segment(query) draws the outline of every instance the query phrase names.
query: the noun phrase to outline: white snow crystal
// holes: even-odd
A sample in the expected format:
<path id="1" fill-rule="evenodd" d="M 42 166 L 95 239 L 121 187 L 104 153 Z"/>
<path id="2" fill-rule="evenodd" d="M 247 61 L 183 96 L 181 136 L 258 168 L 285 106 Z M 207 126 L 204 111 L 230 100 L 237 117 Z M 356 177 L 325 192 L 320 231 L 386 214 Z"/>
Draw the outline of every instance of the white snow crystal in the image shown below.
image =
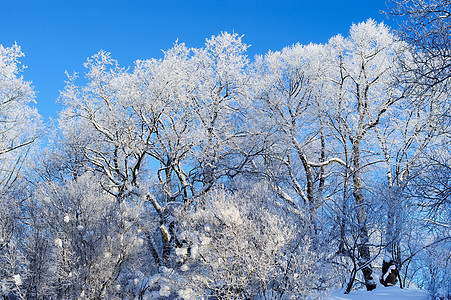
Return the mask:
<path id="1" fill-rule="evenodd" d="M 78 231 L 83 231 L 84 230 L 84 226 L 82 225 L 78 225 L 77 228 Z"/>
<path id="2" fill-rule="evenodd" d="M 160 289 L 159 293 L 161 297 L 169 297 L 170 295 L 170 287 L 165 285 L 164 285 L 160 287 Z"/>
<path id="3" fill-rule="evenodd" d="M 23 283 L 20 275 L 18 274 L 17 274 L 13 276 L 15 284 L 18 286 L 22 285 L 22 283 Z"/>
<path id="4" fill-rule="evenodd" d="M 285 240 L 284 236 L 280 235 L 277 235 L 274 239 L 275 244 L 283 244 Z"/>
<path id="5" fill-rule="evenodd" d="M 187 288 L 187 289 L 180 290 L 178 293 L 180 298 L 185 299 L 194 299 L 195 295 L 193 290 L 191 288 Z"/>
<path id="6" fill-rule="evenodd" d="M 58 247 L 62 247 L 62 240 L 58 238 L 56 238 L 55 241 L 55 245 Z"/>
<path id="7" fill-rule="evenodd" d="M 0 283 L 1 284 L 1 288 L 0 291 L 4 292 L 2 293 L 7 293 L 9 289 L 7 285 L 7 282 L 4 278 Z"/>
<path id="8" fill-rule="evenodd" d="M 65 215 L 64 218 L 64 222 L 68 223 L 70 220 L 70 219 L 69 215 Z"/>
<path id="9" fill-rule="evenodd" d="M 212 239 L 212 238 L 204 236 L 202 236 L 201 239 L 201 244 L 204 245 L 209 245 L 211 243 Z"/>
<path id="10" fill-rule="evenodd" d="M 177 256 L 182 256 L 187 255 L 187 248 L 185 247 L 181 248 L 176 248 L 176 250 L 175 251 Z"/>
<path id="11" fill-rule="evenodd" d="M 192 258 L 196 258 L 198 254 L 199 247 L 198 247 L 197 243 L 194 243 L 191 248 L 191 256 Z"/>
<path id="12" fill-rule="evenodd" d="M 239 210 L 235 207 L 232 206 L 226 210 L 223 211 L 223 216 L 226 222 L 232 224 L 240 225 L 242 222 L 241 216 Z"/>
<path id="13" fill-rule="evenodd" d="M 181 271 L 188 271 L 190 269 L 188 265 L 184 264 L 180 267 Z"/>
<path id="14" fill-rule="evenodd" d="M 135 245 L 139 247 L 140 247 L 144 244 L 144 240 L 140 238 L 139 238 L 135 240 Z"/>
<path id="15" fill-rule="evenodd" d="M 172 274 L 174 270 L 172 268 L 168 268 L 164 266 L 163 266 L 159 268 L 159 272 L 164 274 L 168 275 Z"/>

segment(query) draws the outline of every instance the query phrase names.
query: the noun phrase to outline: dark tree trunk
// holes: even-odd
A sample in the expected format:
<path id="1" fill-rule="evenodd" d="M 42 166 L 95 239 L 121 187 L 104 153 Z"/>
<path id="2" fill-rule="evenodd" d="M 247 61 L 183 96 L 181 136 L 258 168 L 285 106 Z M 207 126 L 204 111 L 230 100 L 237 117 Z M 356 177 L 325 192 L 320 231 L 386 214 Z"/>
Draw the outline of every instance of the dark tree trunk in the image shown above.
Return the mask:
<path id="1" fill-rule="evenodd" d="M 360 174 L 360 162 L 359 139 L 353 142 L 353 159 L 352 163 L 354 169 L 352 173 L 353 185 L 353 195 L 355 200 L 358 216 L 359 239 L 360 241 L 357 247 L 359 254 L 359 267 L 361 267 L 366 287 L 368 291 L 374 290 L 376 288 L 376 284 L 373 278 L 371 263 L 371 255 L 369 247 L 369 237 L 366 222 L 366 212 Z"/>

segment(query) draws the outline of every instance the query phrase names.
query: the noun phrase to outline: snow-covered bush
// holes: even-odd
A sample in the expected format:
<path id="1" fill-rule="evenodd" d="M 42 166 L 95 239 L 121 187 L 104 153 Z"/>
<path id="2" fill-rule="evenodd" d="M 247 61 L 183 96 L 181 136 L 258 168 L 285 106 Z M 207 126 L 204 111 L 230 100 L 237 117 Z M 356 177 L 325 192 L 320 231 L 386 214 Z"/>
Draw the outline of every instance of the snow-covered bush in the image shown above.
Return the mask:
<path id="1" fill-rule="evenodd" d="M 119 204 L 114 197 L 103 190 L 97 179 L 88 172 L 71 181 L 64 181 L 58 184 L 54 183 L 42 184 L 42 188 L 37 191 L 38 196 L 45 201 L 42 206 L 46 211 L 47 227 L 51 230 L 53 241 L 51 255 L 51 272 L 54 296 L 59 299 L 80 297 L 84 299 L 94 299 L 101 297 L 123 299 L 128 288 L 125 284 L 128 278 L 138 271 L 133 265 L 145 265 L 139 254 L 143 247 L 144 242 L 139 233 L 139 229 L 136 225 L 137 220 L 142 212 L 140 206 L 130 201 Z"/>
<path id="2" fill-rule="evenodd" d="M 269 192 L 262 186 L 258 185 L 253 190 L 233 192 L 220 188 L 214 190 L 202 198 L 198 206 L 179 210 L 176 217 L 179 225 L 180 247 L 176 248 L 176 263 L 173 269 L 163 269 L 157 277 L 161 296 L 176 295 L 183 299 L 201 299 L 211 297 L 219 299 L 299 299 L 307 295 L 316 285 L 318 276 L 315 272 L 315 254 L 310 251 L 310 240 L 304 233 L 303 229 L 290 221 L 284 212 L 276 208 L 267 196 Z"/>

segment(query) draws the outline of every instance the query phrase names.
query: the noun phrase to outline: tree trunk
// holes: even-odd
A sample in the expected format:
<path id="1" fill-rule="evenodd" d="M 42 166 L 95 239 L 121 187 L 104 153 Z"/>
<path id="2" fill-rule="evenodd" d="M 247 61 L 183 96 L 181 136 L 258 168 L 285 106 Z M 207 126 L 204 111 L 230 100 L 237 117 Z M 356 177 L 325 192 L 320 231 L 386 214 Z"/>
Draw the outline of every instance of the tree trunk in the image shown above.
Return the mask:
<path id="1" fill-rule="evenodd" d="M 401 257 L 399 249 L 399 231 L 397 222 L 396 217 L 400 213 L 396 211 L 399 209 L 399 203 L 395 203 L 398 201 L 398 188 L 389 181 L 389 191 L 387 219 L 386 245 L 385 256 L 383 262 L 382 272 L 381 276 L 380 281 L 384 286 L 391 286 L 396 284 L 398 280 L 399 272 L 401 265 Z"/>
<path id="2" fill-rule="evenodd" d="M 376 284 L 373 278 L 372 273 L 373 273 L 370 261 L 371 261 L 371 255 L 369 247 L 369 237 L 366 225 L 366 212 L 360 174 L 360 156 L 359 147 L 360 139 L 353 142 L 353 156 L 352 163 L 354 169 L 352 173 L 353 187 L 353 195 L 355 200 L 358 216 L 359 239 L 360 241 L 357 247 L 360 256 L 358 261 L 359 267 L 361 267 L 367 290 L 370 291 L 376 288 Z"/>

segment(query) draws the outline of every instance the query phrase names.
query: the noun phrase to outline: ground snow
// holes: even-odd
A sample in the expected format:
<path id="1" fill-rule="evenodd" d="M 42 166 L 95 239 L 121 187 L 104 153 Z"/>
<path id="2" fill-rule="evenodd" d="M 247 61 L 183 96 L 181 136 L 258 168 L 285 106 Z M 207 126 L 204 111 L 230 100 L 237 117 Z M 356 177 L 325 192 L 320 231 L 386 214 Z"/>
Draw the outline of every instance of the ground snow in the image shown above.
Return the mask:
<path id="1" fill-rule="evenodd" d="M 428 292 L 423 290 L 413 289 L 401 289 L 397 286 L 387 287 L 379 287 L 370 292 L 366 291 L 351 291 L 350 294 L 345 295 L 342 290 L 334 292 L 328 299 L 331 300 L 428 300 Z"/>

